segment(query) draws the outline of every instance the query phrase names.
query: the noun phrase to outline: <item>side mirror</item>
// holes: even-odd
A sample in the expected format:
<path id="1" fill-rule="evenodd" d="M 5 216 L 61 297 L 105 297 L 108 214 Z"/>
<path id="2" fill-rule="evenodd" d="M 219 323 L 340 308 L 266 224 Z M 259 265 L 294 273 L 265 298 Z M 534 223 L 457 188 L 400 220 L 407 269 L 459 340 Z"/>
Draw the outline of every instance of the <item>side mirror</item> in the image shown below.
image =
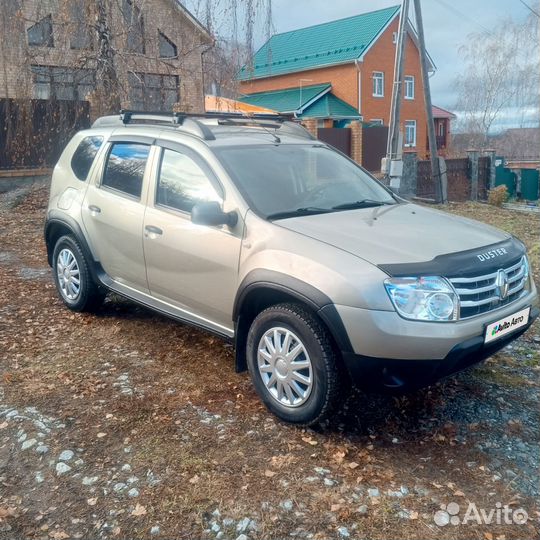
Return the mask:
<path id="1" fill-rule="evenodd" d="M 229 227 L 233 227 L 237 224 L 238 218 L 236 211 L 226 213 L 222 211 L 219 203 L 215 201 L 210 202 L 201 202 L 194 205 L 191 212 L 191 221 L 196 224 L 201 225 L 211 226 L 228 225 Z"/>

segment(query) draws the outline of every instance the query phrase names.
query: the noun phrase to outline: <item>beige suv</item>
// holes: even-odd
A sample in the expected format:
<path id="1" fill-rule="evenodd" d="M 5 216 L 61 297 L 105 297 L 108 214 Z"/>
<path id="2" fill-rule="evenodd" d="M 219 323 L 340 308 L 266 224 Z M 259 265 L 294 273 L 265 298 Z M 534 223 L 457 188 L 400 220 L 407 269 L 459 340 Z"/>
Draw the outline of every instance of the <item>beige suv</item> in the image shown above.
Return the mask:
<path id="1" fill-rule="evenodd" d="M 110 290 L 163 313 L 235 342 L 237 371 L 249 369 L 255 388 L 267 407 L 284 421 L 311 425 L 328 416 L 342 395 L 343 383 L 351 379 L 358 385 L 401 391 L 425 385 L 488 357 L 525 331 L 539 314 L 538 300 L 523 244 L 514 237 L 485 225 L 401 200 L 351 160 L 317 140 L 297 124 L 278 117 L 201 116 L 144 114 L 127 111 L 118 116 L 100 118 L 91 129 L 78 133 L 67 146 L 54 170 L 45 230 L 48 258 L 61 299 L 72 311 L 95 309 Z"/>

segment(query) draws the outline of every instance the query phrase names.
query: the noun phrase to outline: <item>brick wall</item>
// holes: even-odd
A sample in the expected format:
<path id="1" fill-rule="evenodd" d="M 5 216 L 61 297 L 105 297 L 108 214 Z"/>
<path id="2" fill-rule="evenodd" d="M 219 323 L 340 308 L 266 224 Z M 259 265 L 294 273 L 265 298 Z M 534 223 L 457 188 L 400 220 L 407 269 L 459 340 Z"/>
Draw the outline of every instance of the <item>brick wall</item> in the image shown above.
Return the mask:
<path id="1" fill-rule="evenodd" d="M 210 46 L 210 39 L 197 25 L 178 8 L 175 0 L 153 0 L 139 3 L 143 12 L 145 51 L 143 55 L 126 51 L 127 30 L 120 8 L 121 2 L 111 1 L 109 23 L 111 27 L 113 46 L 118 51 L 115 60 L 115 66 L 121 85 L 121 101 L 123 107 L 129 107 L 127 75 L 129 71 L 153 74 L 178 75 L 180 83 L 180 96 L 179 109 L 200 112 L 204 111 L 202 52 Z M 31 64 L 58 67 L 80 67 L 95 69 L 95 50 L 74 50 L 70 48 L 70 37 L 76 29 L 73 24 L 72 11 L 73 0 L 20 0 L 22 16 L 14 16 L 6 2 L 0 3 L 0 25 L 13 29 L 9 32 L 10 40 L 0 39 L 0 97 L 21 98 L 35 97 L 30 69 Z M 54 47 L 30 47 L 27 43 L 27 29 L 48 14 L 53 14 Z M 158 29 L 178 46 L 178 58 L 159 59 Z M 85 0 L 78 0 L 83 10 Z"/>

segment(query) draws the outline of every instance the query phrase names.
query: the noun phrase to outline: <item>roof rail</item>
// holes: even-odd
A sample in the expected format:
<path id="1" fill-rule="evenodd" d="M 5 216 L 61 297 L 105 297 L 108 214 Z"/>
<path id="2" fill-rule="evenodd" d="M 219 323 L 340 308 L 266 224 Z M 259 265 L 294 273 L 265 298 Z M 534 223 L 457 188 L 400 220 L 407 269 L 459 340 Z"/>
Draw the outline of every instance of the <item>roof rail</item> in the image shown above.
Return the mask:
<path id="1" fill-rule="evenodd" d="M 94 122 L 92 127 L 112 127 L 133 124 L 137 121 L 142 124 L 149 123 L 167 124 L 174 126 L 181 126 L 187 131 L 205 140 L 214 140 L 215 136 L 207 126 L 184 113 L 153 111 L 155 112 L 128 110 L 121 110 L 119 116 L 115 115 L 107 116 L 99 118 Z"/>
<path id="2" fill-rule="evenodd" d="M 278 129 L 284 134 L 314 140 L 314 136 L 297 121 L 293 121 L 290 117 L 276 114 L 252 114 L 212 112 L 204 113 L 171 112 L 153 111 L 121 110 L 119 115 L 106 116 L 99 118 L 94 122 L 92 127 L 110 127 L 126 125 L 137 123 L 167 124 L 172 126 L 179 127 L 205 140 L 215 140 L 215 136 L 209 125 L 200 120 L 206 119 L 215 119 L 220 125 L 249 125 Z"/>

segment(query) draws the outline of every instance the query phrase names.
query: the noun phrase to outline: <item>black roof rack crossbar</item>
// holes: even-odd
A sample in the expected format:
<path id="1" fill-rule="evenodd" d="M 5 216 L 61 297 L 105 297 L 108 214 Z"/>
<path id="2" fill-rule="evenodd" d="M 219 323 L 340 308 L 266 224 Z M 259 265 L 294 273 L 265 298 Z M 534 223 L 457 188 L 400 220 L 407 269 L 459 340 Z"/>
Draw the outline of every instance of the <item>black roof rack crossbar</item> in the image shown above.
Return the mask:
<path id="1" fill-rule="evenodd" d="M 194 132 L 199 136 L 205 140 L 213 140 L 216 138 L 208 127 L 185 113 L 179 112 L 147 111 L 125 110 L 120 110 L 120 116 L 121 120 L 124 125 L 130 124 L 136 117 L 141 120 L 149 120 L 161 122 L 166 122 L 167 120 L 174 125 L 182 125 L 191 128 L 190 131 Z"/>
<path id="2" fill-rule="evenodd" d="M 210 112 L 206 113 L 173 112 L 155 111 L 144 111 L 124 109 L 120 111 L 120 116 L 107 116 L 99 118 L 94 122 L 93 127 L 99 127 L 134 124 L 136 121 L 167 124 L 172 127 L 182 127 L 187 131 L 204 140 L 215 140 L 215 136 L 212 130 L 212 125 L 203 122 L 204 119 L 215 119 L 220 125 L 227 125 L 248 126 L 275 129 L 284 134 L 315 140 L 315 138 L 298 120 L 285 115 L 271 114 L 254 114 Z"/>

